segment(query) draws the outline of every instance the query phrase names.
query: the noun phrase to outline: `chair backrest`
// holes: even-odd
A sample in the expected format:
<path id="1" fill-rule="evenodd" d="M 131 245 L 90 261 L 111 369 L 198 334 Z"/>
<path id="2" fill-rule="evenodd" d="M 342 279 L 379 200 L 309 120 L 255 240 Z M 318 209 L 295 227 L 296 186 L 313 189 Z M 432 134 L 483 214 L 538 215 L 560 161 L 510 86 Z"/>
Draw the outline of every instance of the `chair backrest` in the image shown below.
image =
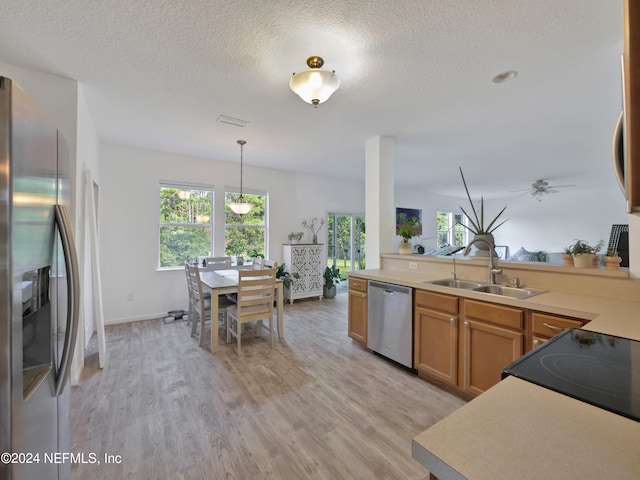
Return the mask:
<path id="1" fill-rule="evenodd" d="M 275 282 L 276 278 L 276 268 L 271 269 L 253 270 L 240 270 L 238 278 L 238 288 L 237 305 L 238 317 L 245 321 L 258 320 L 268 318 L 272 318 L 273 310 Z"/>
<path id="2" fill-rule="evenodd" d="M 191 283 L 190 272 L 190 264 L 187 262 L 185 262 L 185 268 L 186 278 L 188 289 L 189 299 L 190 303 L 192 300 L 192 296 L 193 296 Z"/>
<path id="3" fill-rule="evenodd" d="M 190 265 L 188 266 L 190 282 L 191 284 L 192 296 L 194 304 L 200 303 L 200 307 L 204 307 L 204 303 L 202 303 L 204 296 L 202 285 L 200 279 L 199 272 L 199 268 L 196 263 L 196 265 Z"/>
<path id="4" fill-rule="evenodd" d="M 270 268 L 276 269 L 278 265 L 279 264 L 275 261 L 267 259 L 264 259 L 263 264 L 263 265 L 266 270 L 267 268 L 272 269 Z"/>
<path id="5" fill-rule="evenodd" d="M 261 257 L 254 257 L 252 260 L 252 269 L 257 270 L 263 269 L 263 265 L 264 259 Z"/>
<path id="6" fill-rule="evenodd" d="M 209 268 L 213 267 L 214 268 L 224 267 L 224 268 L 228 267 L 232 265 L 232 261 L 231 257 L 207 257 L 205 260 L 205 267 Z"/>

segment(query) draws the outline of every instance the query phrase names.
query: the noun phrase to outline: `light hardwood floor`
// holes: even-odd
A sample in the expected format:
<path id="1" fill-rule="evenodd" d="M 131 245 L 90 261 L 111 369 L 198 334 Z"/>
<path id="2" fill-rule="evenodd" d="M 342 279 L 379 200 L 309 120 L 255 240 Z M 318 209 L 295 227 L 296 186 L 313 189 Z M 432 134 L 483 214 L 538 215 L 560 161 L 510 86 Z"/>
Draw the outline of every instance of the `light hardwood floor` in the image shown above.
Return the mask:
<path id="1" fill-rule="evenodd" d="M 161 320 L 107 327 L 107 368 L 97 369 L 97 353 L 89 358 L 79 386 L 71 391 L 72 452 L 95 453 L 100 461 L 105 454 L 122 455 L 121 463 L 72 465 L 72 479 L 368 479 L 427 479 L 429 473 L 411 457 L 411 438 L 464 404 L 463 400 L 443 391 L 363 349 L 347 336 L 347 294 L 343 289 L 335 299 L 298 301 L 285 307 L 286 340 L 277 341 L 273 350 L 265 339 L 243 340 L 243 357 L 237 357 L 234 344 L 222 345 L 218 354 L 212 355 L 207 347 L 201 349 L 184 321 L 166 324 Z"/>

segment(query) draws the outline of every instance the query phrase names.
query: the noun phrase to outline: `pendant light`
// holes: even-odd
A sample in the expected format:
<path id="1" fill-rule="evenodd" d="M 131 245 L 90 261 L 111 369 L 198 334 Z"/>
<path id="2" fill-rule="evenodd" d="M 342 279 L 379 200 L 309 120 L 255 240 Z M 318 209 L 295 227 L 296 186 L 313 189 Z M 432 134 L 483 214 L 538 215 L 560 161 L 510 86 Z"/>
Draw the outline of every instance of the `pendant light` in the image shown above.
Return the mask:
<path id="1" fill-rule="evenodd" d="M 308 70 L 298 73 L 294 73 L 290 80 L 290 88 L 294 92 L 304 101 L 317 107 L 317 105 L 326 101 L 340 87 L 340 81 L 335 72 L 321 69 L 325 61 L 320 56 L 312 56 L 307 59 Z"/>
<path id="2" fill-rule="evenodd" d="M 241 216 L 247 214 L 255 205 L 246 201 L 243 196 L 243 147 L 246 143 L 246 140 L 238 140 L 237 143 L 241 146 L 240 165 L 240 195 L 236 202 L 228 204 L 230 209 L 235 213 Z"/>

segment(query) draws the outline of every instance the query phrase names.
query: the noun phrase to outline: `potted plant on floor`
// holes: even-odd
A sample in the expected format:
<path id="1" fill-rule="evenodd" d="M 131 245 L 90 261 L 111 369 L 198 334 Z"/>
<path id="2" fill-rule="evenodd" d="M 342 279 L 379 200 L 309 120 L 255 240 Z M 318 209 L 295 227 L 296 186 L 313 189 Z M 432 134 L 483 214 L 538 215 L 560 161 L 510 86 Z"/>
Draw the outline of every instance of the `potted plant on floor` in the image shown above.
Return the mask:
<path id="1" fill-rule="evenodd" d="M 575 243 L 569 248 L 573 257 L 574 266 L 578 268 L 589 268 L 594 266 L 594 258 L 596 254 L 602 246 L 603 242 L 601 240 L 594 246 L 589 245 L 586 241 L 577 239 Z"/>
<path id="2" fill-rule="evenodd" d="M 410 239 L 420 234 L 421 223 L 419 218 L 415 216 L 408 217 L 402 213 L 398 213 L 396 217 L 396 234 L 403 238 L 399 245 L 399 254 L 411 254 L 411 246 L 409 242 Z"/>
<path id="3" fill-rule="evenodd" d="M 469 231 L 474 234 L 474 239 L 478 237 L 483 238 L 490 246 L 495 246 L 493 232 L 508 220 L 508 218 L 496 225 L 496 223 L 506 209 L 506 205 L 492 220 L 485 221 L 484 201 L 482 195 L 480 199 L 479 214 L 475 207 L 470 195 L 462 169 L 459 167 L 460 172 L 465 190 L 473 215 L 471 217 L 461 206 L 460 208 L 467 218 L 470 225 L 460 224 Z M 488 250 L 488 245 L 481 242 L 475 244 L 479 250 Z"/>
<path id="4" fill-rule="evenodd" d="M 330 267 L 326 266 L 324 273 L 324 277 L 323 294 L 325 298 L 335 298 L 336 294 L 336 285 L 340 283 L 342 280 L 339 269 L 334 265 Z"/>
<path id="5" fill-rule="evenodd" d="M 616 251 L 615 251 L 613 246 L 609 246 L 606 254 L 604 258 L 605 266 L 606 269 L 612 269 L 617 270 L 620 268 L 620 264 L 622 260 L 622 258 L 618 256 Z"/>
<path id="6" fill-rule="evenodd" d="M 286 289 L 290 289 L 294 279 L 300 279 L 299 275 L 296 271 L 292 273 L 285 271 L 285 263 L 281 263 L 276 270 L 276 279 L 280 279 L 283 281 L 283 285 Z"/>

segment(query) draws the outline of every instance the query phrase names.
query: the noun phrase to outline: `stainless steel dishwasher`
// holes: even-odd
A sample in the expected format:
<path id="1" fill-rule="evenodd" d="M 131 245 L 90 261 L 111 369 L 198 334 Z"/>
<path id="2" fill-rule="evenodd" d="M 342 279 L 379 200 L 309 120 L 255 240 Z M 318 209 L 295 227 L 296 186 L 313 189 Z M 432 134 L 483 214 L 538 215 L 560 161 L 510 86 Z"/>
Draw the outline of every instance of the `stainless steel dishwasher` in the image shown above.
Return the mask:
<path id="1" fill-rule="evenodd" d="M 374 281 L 369 281 L 368 300 L 368 320 L 367 347 L 376 352 L 400 364 L 413 369 L 413 339 L 412 316 L 412 288 Z"/>

